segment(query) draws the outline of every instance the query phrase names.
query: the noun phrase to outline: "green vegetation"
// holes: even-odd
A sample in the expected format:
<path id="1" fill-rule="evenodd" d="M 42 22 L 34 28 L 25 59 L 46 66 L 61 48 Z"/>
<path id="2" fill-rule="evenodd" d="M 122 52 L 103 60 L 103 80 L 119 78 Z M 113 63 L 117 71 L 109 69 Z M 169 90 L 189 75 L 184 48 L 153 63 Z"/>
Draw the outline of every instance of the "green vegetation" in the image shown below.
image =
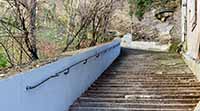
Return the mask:
<path id="1" fill-rule="evenodd" d="M 163 3 L 166 3 L 170 1 L 171 0 L 160 0 L 162 4 Z"/>
<path id="2" fill-rule="evenodd" d="M 173 42 L 172 40 L 172 45 L 170 47 L 169 52 L 174 53 L 178 52 L 179 48 L 181 48 L 180 45 L 180 41 L 176 40 L 174 40 Z"/>
<path id="3" fill-rule="evenodd" d="M 144 14 L 145 14 L 145 12 L 149 10 L 149 8 L 155 5 L 156 7 L 159 6 L 166 7 L 170 6 L 171 7 L 178 7 L 175 5 L 177 5 L 175 1 L 177 0 L 155 0 L 157 1 L 151 0 L 128 0 L 129 8 L 130 9 L 129 12 L 129 17 L 130 15 L 132 17 L 134 13 L 136 17 L 140 20 L 142 19 Z M 156 5 L 154 4 L 158 4 Z"/>
<path id="4" fill-rule="evenodd" d="M 137 18 L 141 20 L 146 10 L 148 10 L 151 5 L 153 1 L 151 0 L 128 0 L 129 6 L 130 4 L 130 8 L 129 15 L 132 16 L 133 14 L 133 10 L 135 9 L 132 9 L 133 4 L 137 5 L 136 6 L 136 8 L 135 11 L 136 9 L 135 13 L 136 17 L 139 17 Z"/>
<path id="5" fill-rule="evenodd" d="M 23 64 L 30 63 L 39 59 L 45 59 L 54 57 L 58 56 L 62 53 L 67 51 L 76 50 L 89 47 L 112 40 L 114 37 L 109 33 L 110 29 L 111 21 L 117 6 L 120 2 L 117 0 L 84 0 L 80 2 L 79 0 L 49 0 L 51 1 L 45 0 L 30 0 L 30 2 L 22 0 L 0 0 L 0 37 L 0 45 L 4 51 L 0 51 L 0 67 L 6 67 L 7 65 L 14 66 Z"/>
<path id="6" fill-rule="evenodd" d="M 8 65 L 8 62 L 6 58 L 3 53 L 0 53 L 0 68 L 5 67 Z"/>
<path id="7" fill-rule="evenodd" d="M 134 7 L 133 6 L 135 2 L 133 1 L 135 0 L 128 0 L 129 8 L 129 17 L 130 15 L 132 19 L 134 12 Z"/>
<path id="8" fill-rule="evenodd" d="M 135 15 L 139 18 L 140 18 L 144 15 L 145 11 L 149 8 L 152 3 L 152 0 L 135 0 L 136 2 L 136 8 L 137 6 Z"/>

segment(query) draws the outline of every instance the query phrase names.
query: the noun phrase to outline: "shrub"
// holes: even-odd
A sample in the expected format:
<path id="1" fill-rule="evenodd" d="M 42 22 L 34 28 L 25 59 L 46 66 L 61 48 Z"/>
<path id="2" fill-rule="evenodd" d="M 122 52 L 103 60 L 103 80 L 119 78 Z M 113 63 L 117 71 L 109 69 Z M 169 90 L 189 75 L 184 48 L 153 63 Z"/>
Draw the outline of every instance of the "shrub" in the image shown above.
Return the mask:
<path id="1" fill-rule="evenodd" d="M 7 66 L 8 62 L 6 58 L 3 53 L 0 53 L 0 68 L 5 67 Z"/>
<path id="2" fill-rule="evenodd" d="M 135 0 L 137 10 L 136 8 L 136 12 L 135 14 L 140 20 L 142 18 L 146 10 L 149 9 L 152 3 L 152 0 Z"/>
<path id="3" fill-rule="evenodd" d="M 152 3 L 152 0 L 128 0 L 129 8 L 130 8 L 129 15 L 132 16 L 133 15 L 133 11 L 132 6 L 134 3 L 136 7 L 135 11 L 135 15 L 140 21 L 142 19 L 144 14 L 147 9 L 149 9 Z"/>

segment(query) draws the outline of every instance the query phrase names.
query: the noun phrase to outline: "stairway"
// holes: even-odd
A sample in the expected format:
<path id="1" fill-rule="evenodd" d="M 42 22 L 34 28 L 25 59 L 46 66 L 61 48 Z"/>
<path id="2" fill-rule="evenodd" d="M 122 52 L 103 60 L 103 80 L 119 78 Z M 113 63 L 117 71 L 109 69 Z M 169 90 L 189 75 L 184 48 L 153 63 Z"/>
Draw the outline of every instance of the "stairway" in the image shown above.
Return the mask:
<path id="1" fill-rule="evenodd" d="M 145 51 L 129 49 L 122 49 L 122 52 L 120 56 L 100 78 L 80 97 L 75 102 L 69 109 L 71 111 L 193 111 L 195 107 L 200 99 L 200 82 L 198 82 L 187 66 L 181 58 L 180 55 L 172 53 L 156 52 Z"/>

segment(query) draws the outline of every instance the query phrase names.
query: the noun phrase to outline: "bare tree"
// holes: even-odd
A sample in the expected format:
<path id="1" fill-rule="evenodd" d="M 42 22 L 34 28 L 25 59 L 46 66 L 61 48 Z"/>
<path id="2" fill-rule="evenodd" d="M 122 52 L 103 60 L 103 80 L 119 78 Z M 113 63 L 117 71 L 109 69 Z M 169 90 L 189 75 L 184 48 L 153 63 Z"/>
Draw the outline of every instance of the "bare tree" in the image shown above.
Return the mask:
<path id="1" fill-rule="evenodd" d="M 96 8 L 92 21 L 92 32 L 93 32 L 92 36 L 92 40 L 90 44 L 90 46 L 92 46 L 96 45 L 98 39 L 102 37 L 103 36 L 107 36 L 105 35 L 108 29 L 108 26 L 112 16 L 114 10 L 114 6 L 117 1 L 118 0 L 102 0 L 99 4 L 100 4 L 99 7 L 100 8 Z"/>
<path id="2" fill-rule="evenodd" d="M 30 11 L 30 39 L 29 37 L 30 41 L 30 46 L 29 51 L 31 52 L 33 60 L 36 60 L 40 58 L 38 57 L 37 53 L 36 38 L 36 5 L 37 1 L 35 0 L 31 0 Z"/>
<path id="3" fill-rule="evenodd" d="M 0 46 L 4 51 L 4 52 L 7 57 L 7 61 L 11 64 L 9 65 L 13 66 L 24 63 L 30 62 L 39 58 L 37 53 L 37 49 L 36 28 L 36 11 L 37 1 L 35 0 L 4 0 L 0 2 L 4 4 L 1 11 L 0 18 Z"/>
<path id="4" fill-rule="evenodd" d="M 37 1 L 35 0 L 29 0 L 31 1 L 23 0 L 4 0 L 8 3 L 6 15 L 1 18 L 0 17 L 0 22 L 1 26 L 0 26 L 8 36 L 8 37 L 16 42 L 20 48 L 20 52 L 25 54 L 25 55 L 29 57 L 30 60 L 35 60 L 39 59 L 37 52 L 36 30 L 36 7 Z M 21 54 L 21 60 L 23 54 Z M 7 54 L 9 54 L 8 52 Z"/>
<path id="5" fill-rule="evenodd" d="M 111 19 L 114 8 L 115 3 L 119 0 L 80 0 L 77 8 L 73 10 L 75 20 L 77 21 L 72 23 L 74 24 L 69 24 L 69 29 L 74 29 L 70 31 L 69 30 L 70 35 L 72 35 L 70 40 L 66 42 L 66 46 L 63 51 L 63 52 L 67 51 L 67 50 L 72 43 L 73 45 L 74 40 L 79 39 L 77 44 L 75 46 L 76 48 L 80 48 L 80 45 L 83 40 L 85 35 L 87 35 L 87 33 L 92 33 L 92 37 L 90 41 L 89 46 L 93 46 L 96 45 L 97 42 L 100 37 L 100 36 L 105 35 L 106 31 L 107 33 L 109 23 Z M 67 8 L 69 8 L 68 4 L 66 7 Z M 68 36 L 67 38 L 69 38 Z M 71 28 L 72 27 L 74 28 Z"/>

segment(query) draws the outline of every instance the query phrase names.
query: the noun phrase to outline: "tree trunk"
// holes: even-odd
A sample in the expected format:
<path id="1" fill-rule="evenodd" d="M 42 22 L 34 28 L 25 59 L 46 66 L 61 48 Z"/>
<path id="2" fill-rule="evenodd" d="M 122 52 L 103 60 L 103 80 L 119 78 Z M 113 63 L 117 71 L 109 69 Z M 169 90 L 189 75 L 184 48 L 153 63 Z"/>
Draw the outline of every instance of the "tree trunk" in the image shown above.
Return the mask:
<path id="1" fill-rule="evenodd" d="M 35 60 L 39 59 L 37 52 L 37 49 L 36 40 L 37 42 L 36 37 L 36 24 L 35 26 L 36 22 L 36 8 L 37 0 L 31 0 L 31 4 L 30 15 L 30 35 L 29 35 L 31 43 L 30 46 L 31 44 L 31 50 L 30 50 L 32 57 L 33 60 Z"/>

